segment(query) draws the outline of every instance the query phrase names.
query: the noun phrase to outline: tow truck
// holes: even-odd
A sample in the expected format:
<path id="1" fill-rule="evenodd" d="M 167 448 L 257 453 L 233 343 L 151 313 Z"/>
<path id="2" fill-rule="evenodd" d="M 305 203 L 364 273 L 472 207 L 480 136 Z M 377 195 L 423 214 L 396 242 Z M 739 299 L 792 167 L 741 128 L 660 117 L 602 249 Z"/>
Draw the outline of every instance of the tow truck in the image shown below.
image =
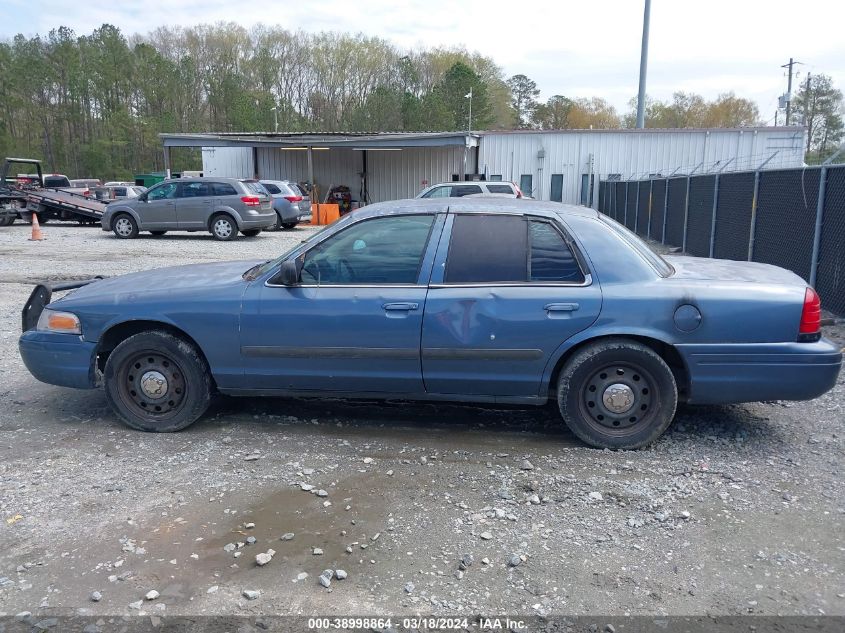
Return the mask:
<path id="1" fill-rule="evenodd" d="M 40 222 L 44 223 L 52 219 L 61 220 L 74 220 L 82 224 L 91 224 L 98 223 L 106 208 L 106 204 L 73 192 L 51 187 L 45 187 L 45 179 L 40 160 L 34 159 L 7 157 L 0 169 L 0 226 L 8 226 L 18 218 L 30 222 L 32 213 L 36 213 Z M 37 170 L 37 183 L 30 179 L 18 179 L 9 175 L 13 165 L 26 165 Z"/>

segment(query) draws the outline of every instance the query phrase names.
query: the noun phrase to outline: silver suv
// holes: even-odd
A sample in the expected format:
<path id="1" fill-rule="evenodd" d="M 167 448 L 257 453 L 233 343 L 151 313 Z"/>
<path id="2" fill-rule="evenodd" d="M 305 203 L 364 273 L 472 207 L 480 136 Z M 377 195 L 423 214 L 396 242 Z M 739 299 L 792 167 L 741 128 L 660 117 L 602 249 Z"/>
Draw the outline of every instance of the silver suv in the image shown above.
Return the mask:
<path id="1" fill-rule="evenodd" d="M 273 209 L 270 195 L 258 181 L 244 179 L 207 177 L 165 180 L 134 199 L 110 203 L 102 217 L 101 223 L 103 231 L 113 231 L 118 238 L 129 239 L 137 237 L 140 231 L 148 231 L 154 235 L 162 235 L 169 231 L 209 231 L 215 239 L 225 241 L 233 239 L 239 231 L 247 237 L 252 237 L 275 224 L 277 216 Z"/>
<path id="2" fill-rule="evenodd" d="M 415 198 L 432 198 L 477 196 L 519 198 L 524 197 L 518 186 L 510 182 L 496 181 L 459 181 L 453 182 L 441 183 L 429 186 L 421 191 Z"/>

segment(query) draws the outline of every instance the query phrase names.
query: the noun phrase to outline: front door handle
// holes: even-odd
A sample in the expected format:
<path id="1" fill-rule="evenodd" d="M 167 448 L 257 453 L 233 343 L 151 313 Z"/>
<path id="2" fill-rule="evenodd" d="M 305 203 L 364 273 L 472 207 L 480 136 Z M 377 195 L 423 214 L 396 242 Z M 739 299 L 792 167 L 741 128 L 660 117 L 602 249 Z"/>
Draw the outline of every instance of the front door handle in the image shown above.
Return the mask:
<path id="1" fill-rule="evenodd" d="M 387 303 L 383 305 L 383 309 L 387 311 L 409 311 L 418 309 L 419 305 L 418 303 Z"/>
<path id="2" fill-rule="evenodd" d="M 545 305 L 545 310 L 548 312 L 570 312 L 578 310 L 580 306 L 578 303 L 552 303 Z"/>

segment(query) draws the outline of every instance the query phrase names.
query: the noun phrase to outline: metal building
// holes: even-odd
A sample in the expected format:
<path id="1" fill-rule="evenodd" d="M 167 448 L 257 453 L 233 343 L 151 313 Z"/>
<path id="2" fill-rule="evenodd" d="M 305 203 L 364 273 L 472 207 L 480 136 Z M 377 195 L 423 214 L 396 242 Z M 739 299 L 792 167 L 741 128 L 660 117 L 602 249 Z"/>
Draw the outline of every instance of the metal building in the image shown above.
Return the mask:
<path id="1" fill-rule="evenodd" d="M 595 206 L 598 202 L 595 184 L 601 179 L 627 179 L 661 175 L 698 174 L 740 170 L 801 167 L 806 131 L 804 127 L 762 127 L 725 129 L 646 129 L 456 132 L 445 133 L 303 134 L 245 133 L 241 134 L 162 134 L 166 166 L 170 170 L 169 150 L 173 147 L 202 147 L 204 175 L 282 179 L 316 183 L 323 194 L 333 185 L 347 185 L 355 198 L 367 203 L 415 196 L 422 188 L 437 182 L 469 179 L 508 180 L 519 184 L 525 193 L 539 199 Z"/>

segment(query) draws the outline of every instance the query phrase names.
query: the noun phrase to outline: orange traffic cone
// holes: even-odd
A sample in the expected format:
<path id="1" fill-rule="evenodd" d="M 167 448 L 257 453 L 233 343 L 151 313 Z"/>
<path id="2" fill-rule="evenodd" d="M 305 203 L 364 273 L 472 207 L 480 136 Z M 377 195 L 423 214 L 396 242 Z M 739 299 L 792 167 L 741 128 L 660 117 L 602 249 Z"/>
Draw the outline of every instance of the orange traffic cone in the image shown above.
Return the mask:
<path id="1" fill-rule="evenodd" d="M 37 213 L 33 212 L 31 215 L 32 223 L 32 227 L 31 238 L 29 238 L 29 241 L 41 241 L 45 239 L 40 228 L 39 221 L 38 223 Z"/>

